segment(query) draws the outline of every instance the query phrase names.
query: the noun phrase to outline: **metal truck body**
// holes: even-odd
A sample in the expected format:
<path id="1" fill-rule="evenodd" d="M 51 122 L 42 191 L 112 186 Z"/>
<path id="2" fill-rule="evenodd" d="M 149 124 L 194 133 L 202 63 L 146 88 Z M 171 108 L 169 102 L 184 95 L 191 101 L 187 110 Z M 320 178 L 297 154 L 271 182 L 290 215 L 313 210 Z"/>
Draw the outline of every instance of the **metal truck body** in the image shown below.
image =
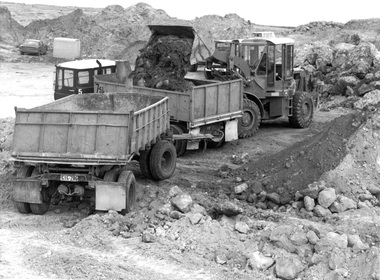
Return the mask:
<path id="1" fill-rule="evenodd" d="M 172 128 L 175 134 L 182 136 L 174 135 L 178 140 L 195 140 L 186 142 L 186 149 L 197 149 L 199 142 L 197 139 L 208 138 L 215 143 L 222 141 L 230 141 L 238 139 L 237 126 L 238 119 L 242 117 L 243 99 L 243 84 L 242 80 L 235 80 L 223 82 L 218 82 L 202 80 L 190 80 L 195 84 L 199 84 L 186 91 L 182 92 L 165 90 L 136 86 L 130 87 L 117 82 L 117 74 L 107 74 L 103 75 L 95 75 L 94 80 L 94 89 L 98 92 L 137 92 L 151 96 L 152 95 L 164 96 L 169 98 L 170 118 Z M 181 153 L 177 148 L 177 153 Z"/>
<path id="2" fill-rule="evenodd" d="M 160 140 L 170 129 L 169 103 L 168 98 L 157 96 L 149 96 L 136 93 L 124 94 L 97 94 L 73 95 L 33 109 L 15 109 L 16 115 L 12 156 L 19 167 L 18 178 L 13 181 L 14 194 L 13 198 L 19 211 L 25 213 L 43 214 L 47 211 L 53 195 L 59 193 L 59 199 L 74 198 L 83 199 L 89 196 L 95 196 L 95 209 L 102 210 L 130 211 L 133 207 L 135 196 L 135 179 L 133 173 L 126 169 L 126 164 L 152 147 L 153 151 L 156 147 L 154 162 L 142 162 L 146 165 L 152 164 L 154 179 L 166 179 L 159 176 L 163 175 L 170 177 L 174 173 L 176 156 L 173 144 L 166 140 Z"/>

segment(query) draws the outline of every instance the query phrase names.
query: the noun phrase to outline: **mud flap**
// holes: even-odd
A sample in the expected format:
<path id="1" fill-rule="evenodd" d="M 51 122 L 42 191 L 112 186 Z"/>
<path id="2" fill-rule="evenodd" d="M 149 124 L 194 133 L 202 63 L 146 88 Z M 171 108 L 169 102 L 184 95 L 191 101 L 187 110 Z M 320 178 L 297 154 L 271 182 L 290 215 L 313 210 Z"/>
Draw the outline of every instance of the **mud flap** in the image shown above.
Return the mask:
<path id="1" fill-rule="evenodd" d="M 13 192 L 12 196 L 14 201 L 21 202 L 40 204 L 44 203 L 43 202 L 41 191 L 42 188 L 41 181 L 37 179 L 15 179 L 12 183 L 13 188 Z"/>
<path id="2" fill-rule="evenodd" d="M 95 210 L 106 211 L 111 210 L 120 211 L 126 208 L 126 190 L 125 185 L 119 183 L 99 181 L 94 182 L 95 188 Z"/>
<path id="3" fill-rule="evenodd" d="M 238 138 L 238 119 L 233 119 L 235 120 L 228 121 L 226 122 L 225 129 L 225 141 L 227 142 L 235 140 L 239 139 Z"/>

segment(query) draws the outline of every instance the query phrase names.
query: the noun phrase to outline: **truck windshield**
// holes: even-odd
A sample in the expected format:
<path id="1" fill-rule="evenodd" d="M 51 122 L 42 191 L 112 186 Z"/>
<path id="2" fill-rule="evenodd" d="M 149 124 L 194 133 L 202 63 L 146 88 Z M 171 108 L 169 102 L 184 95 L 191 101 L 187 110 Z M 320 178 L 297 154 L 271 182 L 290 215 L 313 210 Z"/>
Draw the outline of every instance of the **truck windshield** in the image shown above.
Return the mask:
<path id="1" fill-rule="evenodd" d="M 57 85 L 58 89 L 62 89 L 64 87 L 73 87 L 74 83 L 74 75 L 73 70 L 63 69 L 57 69 Z"/>

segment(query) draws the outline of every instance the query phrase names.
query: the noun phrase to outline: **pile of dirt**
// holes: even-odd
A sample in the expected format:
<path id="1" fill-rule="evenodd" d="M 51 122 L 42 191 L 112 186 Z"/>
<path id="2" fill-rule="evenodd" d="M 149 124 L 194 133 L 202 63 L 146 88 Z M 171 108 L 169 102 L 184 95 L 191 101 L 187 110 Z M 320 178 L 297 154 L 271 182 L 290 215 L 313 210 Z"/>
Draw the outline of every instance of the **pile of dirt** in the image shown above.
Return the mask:
<path id="1" fill-rule="evenodd" d="M 184 80 L 184 78 L 190 65 L 190 57 L 192 48 L 193 40 L 192 38 L 183 38 L 173 35 L 169 35 L 165 36 L 156 36 L 145 48 L 141 50 L 141 55 L 136 59 L 135 70 L 131 73 L 134 85 L 177 91 L 184 91 L 192 86 L 192 84 Z"/>
<path id="2" fill-rule="evenodd" d="M 253 192 L 259 193 L 264 190 L 269 193 L 274 192 L 281 193 L 284 204 L 293 200 L 295 193 L 305 188 L 311 183 L 318 180 L 326 172 L 333 169 L 338 166 L 347 153 L 346 145 L 349 138 L 354 134 L 365 119 L 360 113 L 354 113 L 337 118 L 327 125 L 325 129 L 316 135 L 274 155 L 268 157 L 258 162 L 248 163 L 241 168 L 232 172 L 233 176 L 238 176 L 247 180 L 252 187 Z"/>

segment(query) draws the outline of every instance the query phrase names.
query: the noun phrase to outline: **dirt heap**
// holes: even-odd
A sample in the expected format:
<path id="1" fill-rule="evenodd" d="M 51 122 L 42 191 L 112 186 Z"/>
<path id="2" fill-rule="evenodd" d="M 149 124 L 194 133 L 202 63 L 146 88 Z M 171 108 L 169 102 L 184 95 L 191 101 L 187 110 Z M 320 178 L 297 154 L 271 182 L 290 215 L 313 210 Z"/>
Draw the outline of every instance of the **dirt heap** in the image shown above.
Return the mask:
<path id="1" fill-rule="evenodd" d="M 184 91 L 192 86 L 192 84 L 184 80 L 184 78 L 190 65 L 190 57 L 193 43 L 193 39 L 189 38 L 181 38 L 174 35 L 156 36 L 145 48 L 141 50 L 141 55 L 136 59 L 135 70 L 131 74 L 134 84 L 147 87 L 178 91 Z"/>

